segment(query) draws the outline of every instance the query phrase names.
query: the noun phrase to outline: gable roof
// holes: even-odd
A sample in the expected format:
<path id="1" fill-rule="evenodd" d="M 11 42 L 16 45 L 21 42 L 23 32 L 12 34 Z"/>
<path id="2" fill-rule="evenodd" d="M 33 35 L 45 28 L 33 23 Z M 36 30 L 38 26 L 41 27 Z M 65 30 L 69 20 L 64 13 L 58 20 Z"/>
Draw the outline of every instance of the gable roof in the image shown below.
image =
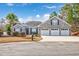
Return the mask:
<path id="1" fill-rule="evenodd" d="M 56 16 L 53 17 L 47 20 L 39 25 L 38 26 L 39 28 L 44 29 L 48 29 L 61 28 L 70 28 L 72 26 L 65 21 Z M 59 20 L 60 24 L 58 25 L 51 25 L 50 21 L 51 23 L 51 19 L 52 20 L 55 19 Z"/>
<path id="2" fill-rule="evenodd" d="M 23 27 L 32 27 L 30 28 L 35 27 L 36 27 L 42 22 L 38 21 L 29 21 L 26 23 L 18 23 L 13 26 L 14 27 L 18 28 Z"/>
<path id="3" fill-rule="evenodd" d="M 41 21 L 29 21 L 25 24 L 29 25 L 27 26 L 36 27 L 40 24 L 41 24 Z"/>
<path id="4" fill-rule="evenodd" d="M 18 28 L 25 27 L 29 27 L 27 24 L 23 23 L 18 23 L 12 27 Z"/>
<path id="5" fill-rule="evenodd" d="M 58 19 L 66 24 L 71 27 L 71 25 L 64 20 L 58 17 L 57 16 Z"/>

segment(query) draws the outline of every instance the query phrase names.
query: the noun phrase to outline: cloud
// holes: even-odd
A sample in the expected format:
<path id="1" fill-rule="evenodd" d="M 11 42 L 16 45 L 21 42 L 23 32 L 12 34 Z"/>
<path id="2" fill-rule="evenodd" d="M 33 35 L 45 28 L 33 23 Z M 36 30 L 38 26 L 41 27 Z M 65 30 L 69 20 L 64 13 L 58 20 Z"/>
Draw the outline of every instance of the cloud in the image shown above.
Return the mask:
<path id="1" fill-rule="evenodd" d="M 43 6 L 46 8 L 51 9 L 55 9 L 57 7 L 53 5 L 54 6 Z"/>
<path id="2" fill-rule="evenodd" d="M 31 17 L 28 17 L 24 20 L 28 21 L 32 21 L 33 19 L 33 17 L 29 16 Z"/>
<path id="3" fill-rule="evenodd" d="M 37 13 L 36 18 L 40 18 L 40 15 L 38 14 Z"/>
<path id="4" fill-rule="evenodd" d="M 32 17 L 28 17 L 26 18 L 19 18 L 19 21 L 22 23 L 26 23 L 28 21 L 32 21 L 34 19 Z"/>
<path id="5" fill-rule="evenodd" d="M 19 18 L 19 21 L 22 23 L 26 23 L 28 21 L 39 21 L 43 22 L 49 19 L 50 14 L 45 14 L 41 16 L 38 14 L 34 17 L 30 16 L 26 18 Z"/>
<path id="6" fill-rule="evenodd" d="M 44 14 L 43 17 L 43 21 L 48 20 L 50 15 L 51 14 Z"/>
<path id="7" fill-rule="evenodd" d="M 20 5 L 24 6 L 28 5 L 28 3 L 23 3 Z"/>
<path id="8" fill-rule="evenodd" d="M 49 19 L 50 14 L 45 14 L 43 15 L 38 18 L 37 17 L 34 19 L 32 20 L 38 21 L 42 21 L 43 22 Z"/>
<path id="9" fill-rule="evenodd" d="M 49 17 L 51 15 L 49 14 L 44 14 L 44 17 Z"/>
<path id="10" fill-rule="evenodd" d="M 12 3 L 7 3 L 8 6 L 14 6 L 14 4 Z"/>
<path id="11" fill-rule="evenodd" d="M 24 21 L 24 19 L 23 18 L 19 18 L 19 20 L 22 24 Z"/>

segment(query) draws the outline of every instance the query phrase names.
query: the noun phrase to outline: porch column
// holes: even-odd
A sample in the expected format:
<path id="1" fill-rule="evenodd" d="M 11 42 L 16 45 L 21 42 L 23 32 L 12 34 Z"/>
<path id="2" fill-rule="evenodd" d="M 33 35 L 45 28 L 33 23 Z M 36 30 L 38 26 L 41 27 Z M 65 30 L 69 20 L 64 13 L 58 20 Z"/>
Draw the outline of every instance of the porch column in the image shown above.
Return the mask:
<path id="1" fill-rule="evenodd" d="M 47 29 L 49 30 L 49 34 L 51 37 L 51 29 Z"/>
<path id="2" fill-rule="evenodd" d="M 24 29 L 25 35 L 27 35 L 26 32 L 26 28 Z"/>
<path id="3" fill-rule="evenodd" d="M 59 27 L 59 36 L 61 36 L 61 29 Z"/>
<path id="4" fill-rule="evenodd" d="M 40 34 L 40 29 L 38 29 L 38 34 Z"/>
<path id="5" fill-rule="evenodd" d="M 38 35 L 38 28 L 36 28 L 36 32 Z"/>
<path id="6" fill-rule="evenodd" d="M 30 26 L 29 28 L 29 35 L 30 33 Z"/>
<path id="7" fill-rule="evenodd" d="M 71 30 L 69 29 L 68 29 L 70 37 L 71 35 Z"/>

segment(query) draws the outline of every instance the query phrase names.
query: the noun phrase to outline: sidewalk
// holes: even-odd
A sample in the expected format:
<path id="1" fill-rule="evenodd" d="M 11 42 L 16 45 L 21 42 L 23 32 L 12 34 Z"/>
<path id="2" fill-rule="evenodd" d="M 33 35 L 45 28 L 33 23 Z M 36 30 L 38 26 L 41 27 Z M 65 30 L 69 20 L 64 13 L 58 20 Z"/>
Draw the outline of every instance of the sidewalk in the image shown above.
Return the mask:
<path id="1" fill-rule="evenodd" d="M 75 42 L 79 42 L 79 37 L 75 36 L 42 36 L 42 38 L 41 42 L 52 41 L 64 41 Z"/>

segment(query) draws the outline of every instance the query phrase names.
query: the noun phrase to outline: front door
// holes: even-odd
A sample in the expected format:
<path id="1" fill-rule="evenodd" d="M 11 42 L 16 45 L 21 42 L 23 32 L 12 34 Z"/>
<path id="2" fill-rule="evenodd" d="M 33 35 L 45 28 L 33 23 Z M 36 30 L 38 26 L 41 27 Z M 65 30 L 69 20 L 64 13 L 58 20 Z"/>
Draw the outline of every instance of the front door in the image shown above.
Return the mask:
<path id="1" fill-rule="evenodd" d="M 29 34 L 29 28 L 25 28 L 25 30 L 26 34 Z"/>

